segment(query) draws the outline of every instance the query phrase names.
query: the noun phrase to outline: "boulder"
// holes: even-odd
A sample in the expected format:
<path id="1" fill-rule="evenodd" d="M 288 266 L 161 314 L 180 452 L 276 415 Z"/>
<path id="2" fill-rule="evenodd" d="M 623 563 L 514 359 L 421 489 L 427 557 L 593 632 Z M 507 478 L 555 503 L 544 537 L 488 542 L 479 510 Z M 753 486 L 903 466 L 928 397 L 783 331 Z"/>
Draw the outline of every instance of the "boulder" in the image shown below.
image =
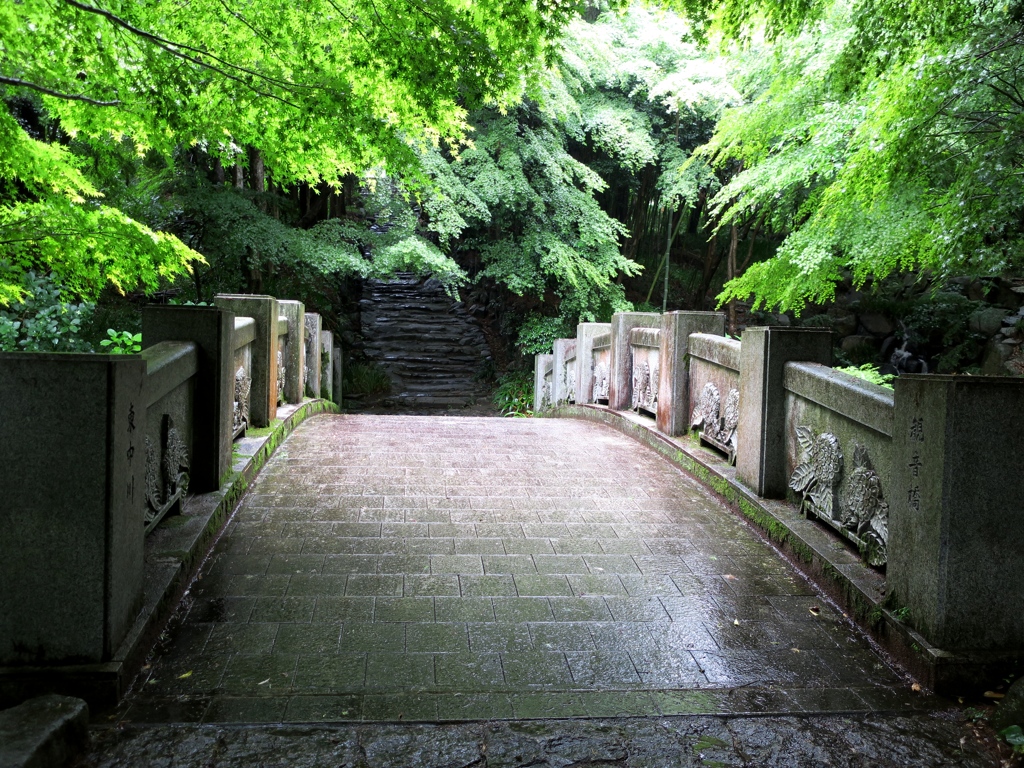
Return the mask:
<path id="1" fill-rule="evenodd" d="M 856 349 L 866 346 L 878 350 L 880 341 L 873 336 L 863 335 L 851 335 L 843 338 L 840 344 L 842 350 L 848 353 Z"/>
<path id="2" fill-rule="evenodd" d="M 968 319 L 968 326 L 971 331 L 989 337 L 996 335 L 1002 327 L 1003 319 L 1007 314 L 1005 309 L 994 307 L 988 307 L 977 311 L 971 314 Z"/>
<path id="3" fill-rule="evenodd" d="M 991 717 L 991 723 L 998 732 L 1012 725 L 1018 725 L 1024 727 L 1024 678 L 1020 678 L 1012 684 Z"/>
<path id="4" fill-rule="evenodd" d="M 833 331 L 841 337 L 845 337 L 855 333 L 857 326 L 857 316 L 851 313 L 836 313 L 831 319 L 831 324 Z"/>
<path id="5" fill-rule="evenodd" d="M 991 340 L 985 346 L 981 370 L 982 375 L 989 375 L 998 376 L 1007 374 L 1006 363 L 1014 352 L 1016 347 Z"/>
<path id="6" fill-rule="evenodd" d="M 861 326 L 869 333 L 883 337 L 891 335 L 895 329 L 895 324 L 889 317 L 877 312 L 869 312 L 861 314 L 860 319 Z"/>

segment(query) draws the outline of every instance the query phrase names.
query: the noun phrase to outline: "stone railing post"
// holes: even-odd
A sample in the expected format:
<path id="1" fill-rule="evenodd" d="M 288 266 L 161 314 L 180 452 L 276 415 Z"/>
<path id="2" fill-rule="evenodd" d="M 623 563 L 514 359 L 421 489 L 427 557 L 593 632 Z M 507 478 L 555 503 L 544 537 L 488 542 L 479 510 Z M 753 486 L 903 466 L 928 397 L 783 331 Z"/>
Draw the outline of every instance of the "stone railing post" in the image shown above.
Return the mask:
<path id="1" fill-rule="evenodd" d="M 576 367 L 576 403 L 593 403 L 593 383 L 594 379 L 593 362 L 593 339 L 597 336 L 611 332 L 611 323 L 581 323 L 577 326 Z"/>
<path id="2" fill-rule="evenodd" d="M 644 313 L 632 312 L 614 314 L 612 318 L 611 343 L 611 356 L 609 378 L 609 390 L 608 407 L 613 410 L 626 410 L 631 407 L 632 385 L 632 369 L 630 343 L 630 330 L 640 327 L 662 328 L 662 315 L 658 313 Z"/>
<path id="3" fill-rule="evenodd" d="M 342 405 L 343 391 L 343 363 L 342 350 L 340 346 L 333 346 L 332 369 L 332 401 L 338 405 Z"/>
<path id="4" fill-rule="evenodd" d="M 307 312 L 304 316 L 305 334 L 305 392 L 308 397 L 317 398 L 321 397 L 321 343 L 322 321 L 320 314 Z"/>
<path id="5" fill-rule="evenodd" d="M 537 354 L 535 358 L 534 403 L 534 411 L 538 412 L 552 405 L 552 393 L 546 378 L 548 373 L 552 370 L 554 358 L 553 354 Z"/>
<path id="6" fill-rule="evenodd" d="M 724 335 L 725 323 L 725 314 L 712 312 L 673 311 L 664 314 L 661 334 L 659 394 L 657 408 L 657 426 L 660 431 L 671 436 L 688 433 L 690 421 L 689 398 L 689 335 L 695 333 Z"/>
<path id="7" fill-rule="evenodd" d="M 575 400 L 575 364 L 570 372 L 567 362 L 571 358 L 575 363 L 576 339 L 558 339 L 553 342 L 553 384 L 552 403 L 557 406 L 569 402 L 570 392 Z"/>
<path id="8" fill-rule="evenodd" d="M 98 663 L 111 660 L 136 619 L 143 597 L 144 539 L 143 510 L 146 492 L 146 362 L 141 356 L 23 353 L 0 353 L 0 465 L 3 478 L 0 526 L 0 666 Z"/>
<path id="9" fill-rule="evenodd" d="M 902 375 L 894 381 L 893 466 L 890 500 L 887 581 L 894 607 L 907 608 L 907 621 L 941 650 L 1017 654 L 1024 649 L 1024 570 L 1019 563 L 1024 546 L 1024 380 L 1018 378 L 926 375 Z"/>
<path id="10" fill-rule="evenodd" d="M 334 385 L 333 377 L 334 365 L 333 357 L 334 353 L 333 337 L 333 333 L 329 331 L 321 331 L 320 338 L 321 383 L 318 397 L 322 397 L 333 401 Z"/>
<path id="11" fill-rule="evenodd" d="M 784 370 L 786 362 L 799 361 L 831 365 L 832 336 L 828 329 L 806 328 L 755 327 L 747 329 L 742 335 L 740 355 L 737 478 L 761 497 L 780 498 L 785 496 L 788 485 L 785 444 L 786 432 Z"/>
<path id="12" fill-rule="evenodd" d="M 277 327 L 278 315 L 277 300 L 271 296 L 218 294 L 214 299 L 215 305 L 232 311 L 236 316 L 254 318 L 256 326 L 256 334 L 251 349 L 252 353 L 250 403 L 250 427 L 267 427 L 276 416 L 278 399 L 277 382 L 277 362 L 278 344 Z"/>
<path id="13" fill-rule="evenodd" d="M 278 300 L 278 310 L 280 315 L 288 319 L 288 339 L 286 347 L 285 371 L 286 371 L 283 396 L 286 402 L 294 404 L 301 404 L 304 394 L 305 342 L 304 338 L 305 328 L 305 315 L 303 303 L 295 300 Z"/>
<path id="14" fill-rule="evenodd" d="M 199 347 L 198 368 L 195 380 L 189 491 L 196 493 L 216 491 L 231 467 L 234 390 L 234 313 L 229 309 L 218 307 L 147 306 L 142 309 L 143 342 L 148 347 L 167 341 L 192 341 Z"/>

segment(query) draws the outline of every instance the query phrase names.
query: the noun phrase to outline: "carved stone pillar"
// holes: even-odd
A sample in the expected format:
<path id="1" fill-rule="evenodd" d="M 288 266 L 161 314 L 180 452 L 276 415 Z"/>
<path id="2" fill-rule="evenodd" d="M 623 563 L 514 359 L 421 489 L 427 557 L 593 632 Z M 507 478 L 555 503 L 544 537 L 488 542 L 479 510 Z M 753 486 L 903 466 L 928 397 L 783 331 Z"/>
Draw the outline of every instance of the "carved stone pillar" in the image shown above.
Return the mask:
<path id="1" fill-rule="evenodd" d="M 302 302 L 291 300 L 278 300 L 278 310 L 280 315 L 287 318 L 288 330 L 285 365 L 284 400 L 289 403 L 297 404 L 302 402 L 304 394 L 305 348 L 304 336 L 305 332 L 304 306 Z"/>
<path id="2" fill-rule="evenodd" d="M 309 397 L 318 399 L 321 395 L 321 337 L 322 323 L 321 316 L 316 313 L 305 313 L 304 317 L 305 335 L 305 394 Z"/>
<path id="3" fill-rule="evenodd" d="M 631 406 L 633 374 L 630 345 L 630 331 L 634 328 L 643 327 L 662 328 L 662 315 L 658 313 L 632 313 L 616 313 L 612 318 L 610 371 L 608 405 L 612 410 L 628 410 Z"/>
<path id="4" fill-rule="evenodd" d="M 534 411 L 538 412 L 550 407 L 552 403 L 551 375 L 554 358 L 553 354 L 540 354 L 535 356 L 534 399 Z"/>
<path id="5" fill-rule="evenodd" d="M 684 434 L 688 431 L 690 422 L 689 393 L 689 335 L 695 333 L 705 333 L 723 336 L 725 327 L 725 314 L 713 312 L 672 311 L 664 314 L 661 334 L 659 395 L 657 411 L 657 424 L 659 431 L 672 436 Z"/>
<path id="6" fill-rule="evenodd" d="M 572 400 L 575 401 L 576 375 L 575 367 L 576 339 L 559 339 L 554 341 L 553 348 L 553 369 L 552 376 L 553 390 L 552 397 L 554 405 L 561 405 L 570 401 L 570 389 L 572 396 Z"/>
<path id="7" fill-rule="evenodd" d="M 235 383 L 233 365 L 234 313 L 229 309 L 218 307 L 198 307 L 150 306 L 143 308 L 143 343 L 148 347 L 166 341 L 190 341 L 197 344 L 199 352 L 194 394 L 194 411 L 192 423 L 193 448 L 191 457 L 190 490 L 197 493 L 216 491 L 231 465 L 232 426 Z"/>
<path id="8" fill-rule="evenodd" d="M 768 498 L 781 498 L 785 496 L 788 484 L 785 443 L 786 431 L 784 373 L 785 363 L 794 361 L 809 362 L 831 365 L 832 336 L 828 329 L 801 328 L 757 327 L 747 329 L 742 336 L 740 356 L 738 444 L 736 465 L 738 479 L 760 496 Z"/>
<path id="9" fill-rule="evenodd" d="M 0 526 L 0 666 L 98 663 L 111 660 L 136 619 L 143 595 L 145 474 L 146 363 L 140 355 L 18 353 L 0 353 L 0 463 L 2 478 Z"/>
<path id="10" fill-rule="evenodd" d="M 249 417 L 251 427 L 267 427 L 276 416 L 278 399 L 277 382 L 277 363 L 278 345 L 277 325 L 278 315 L 277 300 L 271 296 L 218 294 L 214 300 L 216 305 L 232 311 L 236 316 L 254 318 L 256 326 L 255 339 L 252 344 L 250 407 Z"/>
<path id="11" fill-rule="evenodd" d="M 906 620 L 931 642 L 945 651 L 1016 655 L 1024 650 L 1024 569 L 1020 566 L 1024 547 L 1024 380 L 1018 378 L 926 375 L 902 375 L 894 381 L 893 462 L 889 525 L 887 580 L 894 608 L 906 608 Z"/>
<path id="12" fill-rule="evenodd" d="M 591 403 L 595 402 L 593 395 L 594 372 L 593 367 L 593 340 L 596 336 L 611 333 L 611 323 L 581 323 L 577 326 L 576 349 L 576 403 Z"/>

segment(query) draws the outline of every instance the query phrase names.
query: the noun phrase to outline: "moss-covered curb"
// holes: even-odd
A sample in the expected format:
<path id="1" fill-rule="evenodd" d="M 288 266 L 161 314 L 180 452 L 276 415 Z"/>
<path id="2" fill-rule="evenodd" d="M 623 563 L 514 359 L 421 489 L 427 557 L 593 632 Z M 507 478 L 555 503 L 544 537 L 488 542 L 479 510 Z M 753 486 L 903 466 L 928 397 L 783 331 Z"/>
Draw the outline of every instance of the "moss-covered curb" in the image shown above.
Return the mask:
<path id="1" fill-rule="evenodd" d="M 112 707 L 120 701 L 137 675 L 158 636 L 163 630 L 213 544 L 253 480 L 284 440 L 306 419 L 322 413 L 340 413 L 340 409 L 328 400 L 317 399 L 280 409 L 286 414 L 267 431 L 259 430 L 256 437 L 246 438 L 236 445 L 248 445 L 252 453 L 236 452 L 232 468 L 217 491 L 189 497 L 186 514 L 168 518 L 146 539 L 143 606 L 135 623 L 111 661 L 98 664 L 0 668 L 0 707 L 9 706 L 42 693 L 56 693 L 84 698 L 94 711 Z"/>
<path id="2" fill-rule="evenodd" d="M 728 507 L 745 518 L 882 646 L 925 686 L 943 694 L 956 695 L 971 693 L 998 679 L 1016 661 L 998 657 L 956 655 L 934 647 L 898 617 L 886 603 L 885 575 L 867 565 L 837 536 L 804 517 L 792 503 L 760 498 L 738 481 L 734 470 L 722 457 L 692 441 L 689 436 L 671 438 L 656 430 L 653 420 L 628 412 L 617 412 L 600 405 L 566 405 L 544 411 L 537 416 L 579 418 L 607 425 L 655 450 L 717 495 Z"/>

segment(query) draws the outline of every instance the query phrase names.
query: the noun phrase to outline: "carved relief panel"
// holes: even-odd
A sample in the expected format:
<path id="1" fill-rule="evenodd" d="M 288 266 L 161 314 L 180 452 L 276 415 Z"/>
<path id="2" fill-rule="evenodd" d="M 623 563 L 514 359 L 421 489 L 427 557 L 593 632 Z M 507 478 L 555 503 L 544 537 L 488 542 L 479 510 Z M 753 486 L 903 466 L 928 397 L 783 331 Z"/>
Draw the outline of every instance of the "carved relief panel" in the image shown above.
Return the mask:
<path id="1" fill-rule="evenodd" d="M 735 464 L 738 440 L 737 433 L 739 418 L 739 393 L 737 389 L 730 389 L 726 397 L 724 413 L 722 411 L 720 394 L 714 383 L 707 382 L 702 390 L 699 400 L 691 416 L 690 429 L 700 429 L 700 440 L 705 442 L 726 453 L 730 464 Z"/>
<path id="2" fill-rule="evenodd" d="M 789 486 L 801 496 L 801 506 L 804 513 L 818 518 L 855 543 L 867 562 L 875 567 L 885 565 L 888 534 L 888 504 L 885 500 L 880 477 L 872 466 L 864 445 L 855 444 L 853 468 L 844 479 L 844 459 L 839 440 L 835 435 L 827 432 L 816 436 L 810 428 L 801 426 L 795 431 L 801 450 L 801 461 L 794 470 Z"/>
<path id="3" fill-rule="evenodd" d="M 164 414 L 161 421 L 161 442 L 159 450 L 147 436 L 145 441 L 146 455 L 146 507 L 144 513 L 144 522 L 146 534 L 150 532 L 170 510 L 176 508 L 179 514 L 183 511 L 189 480 L 190 465 L 187 446 L 181 437 L 170 415 Z"/>

